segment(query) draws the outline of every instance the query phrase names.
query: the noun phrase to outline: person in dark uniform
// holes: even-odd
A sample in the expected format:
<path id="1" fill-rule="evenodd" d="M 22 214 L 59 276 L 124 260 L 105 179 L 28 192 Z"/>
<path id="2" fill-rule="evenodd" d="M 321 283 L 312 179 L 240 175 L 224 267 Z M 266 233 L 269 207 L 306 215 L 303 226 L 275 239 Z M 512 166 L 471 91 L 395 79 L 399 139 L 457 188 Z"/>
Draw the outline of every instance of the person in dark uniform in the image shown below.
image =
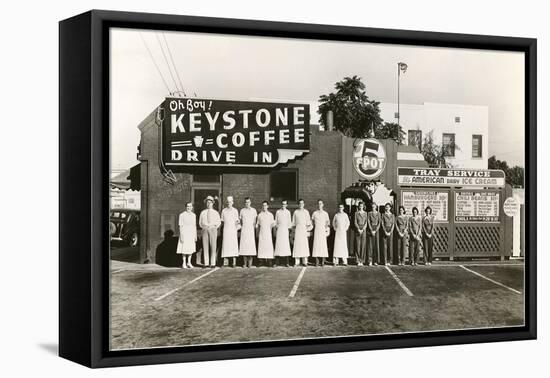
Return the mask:
<path id="1" fill-rule="evenodd" d="M 378 265 L 379 257 L 379 250 L 378 231 L 380 227 L 381 221 L 380 214 L 378 211 L 378 206 L 374 201 L 372 204 L 371 211 L 367 215 L 367 223 L 368 249 L 368 253 L 369 265 Z"/>
<path id="2" fill-rule="evenodd" d="M 425 215 L 422 220 L 423 239 L 424 255 L 424 259 L 425 265 L 432 266 L 433 246 L 434 219 L 431 207 L 427 206 L 425 209 Z"/>
<path id="3" fill-rule="evenodd" d="M 420 251 L 421 245 L 422 219 L 419 215 L 419 211 L 417 207 L 413 207 L 412 211 L 412 215 L 409 219 L 409 233 L 410 237 L 409 242 L 409 250 L 410 264 L 414 266 L 417 265 L 418 256 Z"/>
<path id="4" fill-rule="evenodd" d="M 178 255 L 176 252 L 179 238 L 174 237 L 174 231 L 170 229 L 164 232 L 164 238 L 162 242 L 157 246 L 156 251 L 155 258 L 155 262 L 159 265 L 167 267 L 181 267 L 183 259 L 182 260 L 182 255 Z"/>
<path id="5" fill-rule="evenodd" d="M 391 210 L 391 204 L 388 202 L 385 206 L 385 210 L 381 217 L 382 237 L 382 256 L 380 263 L 384 265 L 390 265 L 393 261 L 393 232 L 395 225 L 395 217 Z"/>
<path id="6" fill-rule="evenodd" d="M 360 201 L 358 205 L 358 209 L 354 215 L 355 242 L 355 253 L 357 261 L 358 266 L 362 266 L 368 263 L 366 259 L 366 252 L 367 234 L 366 230 L 367 226 L 367 213 L 364 209 L 364 202 Z"/>
<path id="7" fill-rule="evenodd" d="M 406 210 L 403 206 L 399 206 L 399 214 L 396 218 L 397 244 L 398 265 L 404 265 L 408 247 L 408 224 L 406 215 Z"/>

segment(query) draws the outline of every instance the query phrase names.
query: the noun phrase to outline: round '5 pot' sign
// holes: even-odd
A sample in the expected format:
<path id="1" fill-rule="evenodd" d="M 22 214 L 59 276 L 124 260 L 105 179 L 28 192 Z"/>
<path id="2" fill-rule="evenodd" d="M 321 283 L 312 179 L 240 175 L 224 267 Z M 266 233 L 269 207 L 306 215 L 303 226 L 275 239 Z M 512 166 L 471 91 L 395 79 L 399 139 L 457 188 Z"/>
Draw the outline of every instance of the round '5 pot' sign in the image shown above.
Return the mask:
<path id="1" fill-rule="evenodd" d="M 355 169 L 360 176 L 365 179 L 373 179 L 379 176 L 384 170 L 386 166 L 386 154 L 383 145 L 378 140 L 371 138 L 367 139 L 361 139 L 356 143 L 353 154 L 353 164 Z"/>

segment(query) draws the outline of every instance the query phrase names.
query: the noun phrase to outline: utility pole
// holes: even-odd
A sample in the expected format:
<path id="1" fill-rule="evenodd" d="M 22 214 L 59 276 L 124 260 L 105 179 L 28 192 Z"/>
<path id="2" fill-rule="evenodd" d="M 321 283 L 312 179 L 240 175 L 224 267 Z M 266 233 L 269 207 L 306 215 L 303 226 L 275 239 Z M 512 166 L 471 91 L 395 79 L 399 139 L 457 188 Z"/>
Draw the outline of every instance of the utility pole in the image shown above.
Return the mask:
<path id="1" fill-rule="evenodd" d="M 400 119 L 401 115 L 400 110 L 400 76 L 401 72 L 405 73 L 408 67 L 406 63 L 402 62 L 398 62 L 397 65 L 397 69 L 398 75 L 397 79 L 398 83 L 397 88 L 397 105 L 398 105 L 397 109 L 397 113 L 398 117 L 397 118 L 398 122 L 397 122 L 399 127 L 400 125 Z"/>

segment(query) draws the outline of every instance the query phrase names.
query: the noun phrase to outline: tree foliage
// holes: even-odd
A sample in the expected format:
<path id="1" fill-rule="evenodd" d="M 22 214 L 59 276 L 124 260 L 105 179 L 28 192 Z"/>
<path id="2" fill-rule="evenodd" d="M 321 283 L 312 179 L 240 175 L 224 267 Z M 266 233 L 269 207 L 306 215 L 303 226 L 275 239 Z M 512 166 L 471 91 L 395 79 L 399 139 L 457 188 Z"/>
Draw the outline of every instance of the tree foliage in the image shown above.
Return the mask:
<path id="1" fill-rule="evenodd" d="M 443 152 L 442 147 L 438 145 L 434 142 L 433 135 L 433 131 L 430 131 L 424 138 L 421 147 L 421 153 L 424 157 L 424 159 L 430 166 L 437 167 L 445 166 L 445 160 Z"/>
<path id="2" fill-rule="evenodd" d="M 451 168 L 452 166 L 450 162 L 447 159 L 450 150 L 460 150 L 457 144 L 453 141 L 448 145 L 445 146 L 435 143 L 433 136 L 433 129 L 428 133 L 427 133 L 422 142 L 422 147 L 419 152 L 424 156 L 424 160 L 432 167 L 445 168 Z"/>
<path id="3" fill-rule="evenodd" d="M 384 122 L 380 127 L 376 128 L 374 133 L 374 137 L 378 139 L 391 139 L 395 140 L 399 144 L 403 144 L 405 137 L 405 133 L 400 125 L 396 123 Z"/>
<path id="4" fill-rule="evenodd" d="M 380 116 L 379 102 L 369 99 L 366 93 L 366 87 L 359 76 L 345 77 L 345 78 L 335 84 L 335 91 L 319 97 L 320 104 L 318 110 L 320 117 L 320 122 L 323 126 L 327 127 L 327 115 L 328 111 L 333 111 L 333 122 L 335 129 L 341 132 L 348 137 L 357 138 L 369 137 L 373 131 L 374 137 L 381 139 L 393 139 L 400 143 L 404 141 L 404 133 L 398 124 L 384 122 Z"/>
<path id="5" fill-rule="evenodd" d="M 423 156 L 425 161 L 432 167 L 447 168 L 453 167 L 447 158 L 451 149 L 460 150 L 460 149 L 453 140 L 450 145 L 443 146 L 435 143 L 433 136 L 433 130 L 432 130 L 426 134 L 423 140 L 420 151 Z"/>
<path id="6" fill-rule="evenodd" d="M 488 160 L 488 169 L 499 169 L 505 172 L 506 178 L 506 182 L 514 187 L 524 187 L 525 173 L 523 167 L 517 166 L 510 167 L 506 161 L 502 160 L 498 160 L 494 154 Z"/>

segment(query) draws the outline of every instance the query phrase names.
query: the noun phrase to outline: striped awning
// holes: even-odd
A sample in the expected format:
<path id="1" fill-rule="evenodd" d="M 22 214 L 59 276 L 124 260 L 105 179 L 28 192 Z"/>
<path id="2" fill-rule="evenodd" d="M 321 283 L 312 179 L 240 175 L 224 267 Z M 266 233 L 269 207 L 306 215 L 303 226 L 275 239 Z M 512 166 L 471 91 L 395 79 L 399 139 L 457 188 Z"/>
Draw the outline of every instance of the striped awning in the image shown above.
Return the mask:
<path id="1" fill-rule="evenodd" d="M 416 146 L 408 145 L 399 145 L 397 152 L 397 162 L 399 167 L 428 167 L 428 163 L 424 159 L 423 155 L 421 154 L 419 150 Z"/>

